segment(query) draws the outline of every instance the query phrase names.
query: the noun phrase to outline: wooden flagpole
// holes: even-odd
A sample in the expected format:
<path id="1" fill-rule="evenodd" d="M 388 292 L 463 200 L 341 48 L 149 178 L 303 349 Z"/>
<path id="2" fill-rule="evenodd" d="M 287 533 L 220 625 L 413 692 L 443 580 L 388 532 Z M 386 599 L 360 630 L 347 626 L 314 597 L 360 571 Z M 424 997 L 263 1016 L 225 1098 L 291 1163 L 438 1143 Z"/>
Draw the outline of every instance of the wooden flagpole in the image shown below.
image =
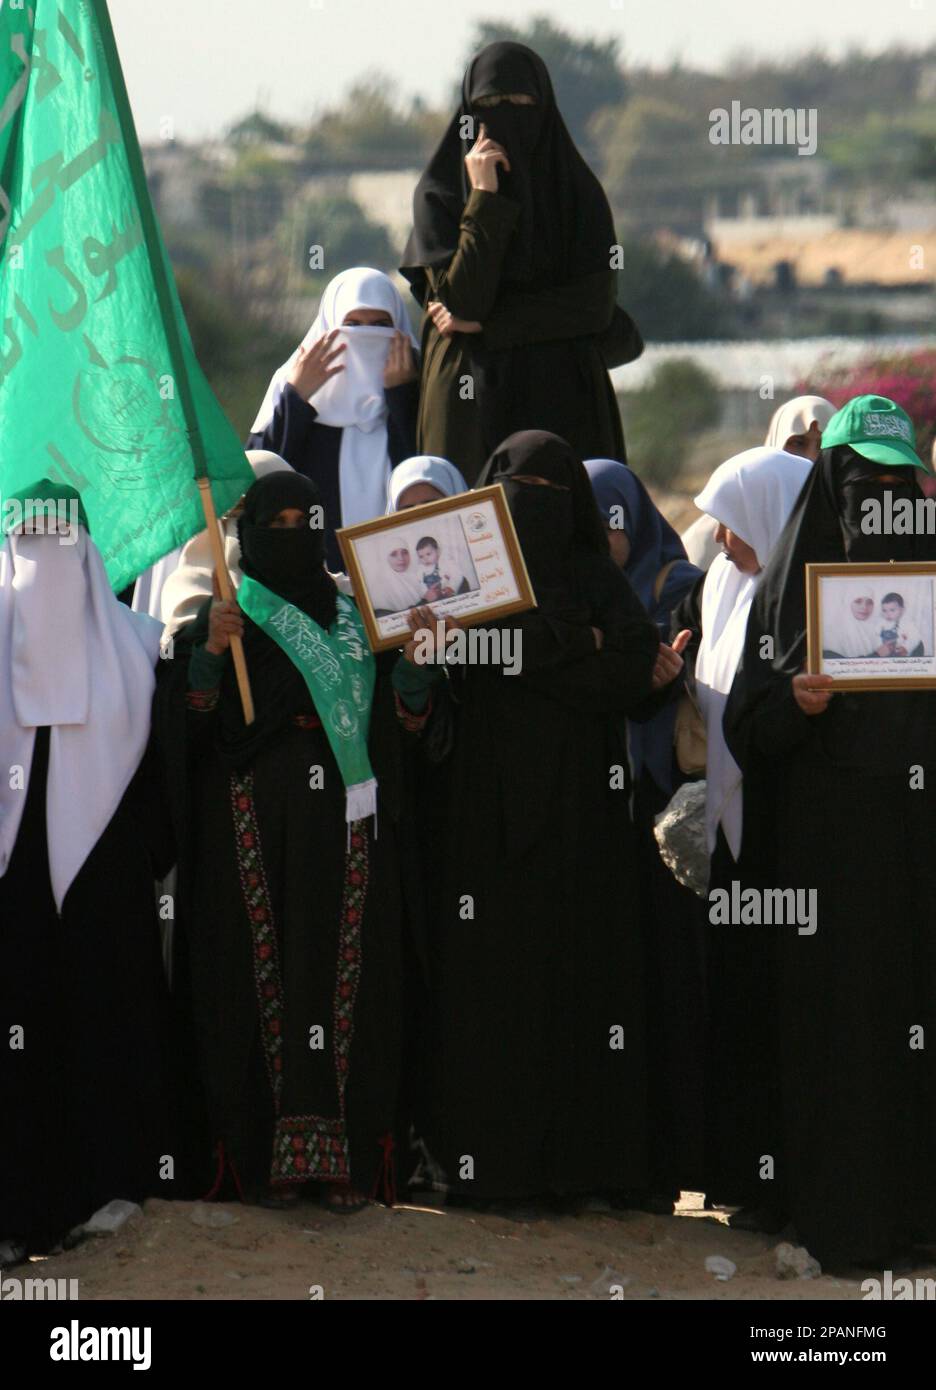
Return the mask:
<path id="1" fill-rule="evenodd" d="M 235 594 L 226 562 L 216 511 L 208 477 L 202 476 L 196 479 L 204 512 L 220 594 L 223 601 L 234 601 Z M 242 639 L 238 636 L 231 635 L 230 644 L 245 721 L 248 725 L 254 722 L 255 714 Z"/>
<path id="2" fill-rule="evenodd" d="M 176 314 L 176 304 L 170 284 L 169 264 L 160 235 L 146 180 L 143 164 L 106 0 L 90 0 L 100 36 L 106 68 L 111 81 L 129 171 L 135 195 L 171 364 L 193 457 L 195 472 L 222 598 L 227 601 L 234 600 L 234 591 L 226 565 L 216 511 L 211 491 L 204 445 L 200 432 Z M 246 724 L 254 722 L 254 710 L 242 640 L 233 636 L 230 642 Z"/>

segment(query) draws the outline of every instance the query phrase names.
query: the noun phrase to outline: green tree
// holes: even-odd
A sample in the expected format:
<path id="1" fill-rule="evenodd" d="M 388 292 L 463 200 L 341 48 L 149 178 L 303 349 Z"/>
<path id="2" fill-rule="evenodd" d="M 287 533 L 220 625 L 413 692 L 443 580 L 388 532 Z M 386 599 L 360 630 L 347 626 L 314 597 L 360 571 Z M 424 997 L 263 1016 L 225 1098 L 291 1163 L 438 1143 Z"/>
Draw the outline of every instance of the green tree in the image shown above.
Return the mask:
<path id="1" fill-rule="evenodd" d="M 694 440 L 700 432 L 715 427 L 720 417 L 720 404 L 716 382 L 690 359 L 676 359 L 659 364 L 646 388 L 630 396 L 624 411 L 629 461 L 639 475 L 656 486 L 670 487 L 682 471 Z"/>
<path id="2" fill-rule="evenodd" d="M 739 336 L 734 314 L 725 301 L 706 287 L 690 264 L 676 253 L 665 251 L 652 241 L 636 239 L 623 242 L 623 266 L 618 272 L 617 299 L 637 323 L 645 339 L 656 341 L 688 341 L 700 339 L 730 338 Z"/>
<path id="3" fill-rule="evenodd" d="M 291 136 L 286 126 L 266 116 L 257 109 L 231 125 L 226 132 L 227 142 L 235 146 L 244 146 L 268 143 L 286 144 L 290 142 Z"/>
<path id="4" fill-rule="evenodd" d="M 294 206 L 279 226 L 276 239 L 280 248 L 293 263 L 298 255 L 306 273 L 324 282 L 346 266 L 363 265 L 389 271 L 395 264 L 395 252 L 385 227 L 370 220 L 357 202 L 347 197 L 316 196 L 305 200 Z M 320 272 L 310 266 L 311 248 L 322 247 L 324 264 Z"/>
<path id="5" fill-rule="evenodd" d="M 709 139 L 710 123 L 696 112 L 650 96 L 635 97 L 624 110 L 609 108 L 599 114 L 591 124 L 594 141 L 603 154 L 601 171 L 605 187 L 620 224 L 638 232 L 649 232 L 663 225 L 688 232 L 697 232 L 703 223 L 706 197 L 714 192 L 749 186 L 751 161 L 750 147 L 730 147 L 728 159 L 724 147 L 713 146 Z"/>
<path id="6" fill-rule="evenodd" d="M 256 312 L 245 294 L 242 277 L 215 255 L 207 269 L 177 268 L 176 277 L 180 297 L 197 356 L 219 401 L 241 437 L 245 438 L 255 417 L 270 377 L 296 346 L 293 336 L 278 330 Z"/>
<path id="7" fill-rule="evenodd" d="M 311 126 L 304 140 L 306 154 L 311 162 L 331 166 L 396 168 L 422 165 L 443 128 L 444 118 L 426 110 L 421 103 L 415 102 L 406 110 L 399 105 L 389 82 L 380 76 L 367 76 L 353 86 L 341 106 L 325 113 Z"/>

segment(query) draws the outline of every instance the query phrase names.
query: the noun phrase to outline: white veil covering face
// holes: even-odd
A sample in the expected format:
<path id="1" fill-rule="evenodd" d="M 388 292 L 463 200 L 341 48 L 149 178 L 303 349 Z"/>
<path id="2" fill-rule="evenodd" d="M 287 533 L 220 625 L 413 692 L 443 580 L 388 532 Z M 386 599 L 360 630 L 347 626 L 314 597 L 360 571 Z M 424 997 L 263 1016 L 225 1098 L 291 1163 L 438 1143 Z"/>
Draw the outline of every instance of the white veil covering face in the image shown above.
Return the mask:
<path id="1" fill-rule="evenodd" d="M 702 598 L 702 638 L 696 662 L 696 688 L 707 731 L 707 828 L 709 852 L 714 851 L 719 822 L 735 860 L 740 855 L 742 826 L 742 774 L 728 748 L 721 725 L 726 702 L 742 654 L 749 612 L 760 574 L 742 574 L 723 553 L 715 558 L 706 576 Z M 761 446 L 744 452 L 720 464 L 694 502 L 700 509 L 742 538 L 755 551 L 761 570 L 767 564 L 813 464 L 809 460 Z"/>
<path id="2" fill-rule="evenodd" d="M 99 552 L 83 527 L 79 527 L 74 543 L 63 544 L 60 535 L 11 533 L 0 553 L 0 803 L 0 876 L 5 873 L 15 846 L 27 794 L 37 727 L 51 728 L 46 795 L 47 846 L 53 895 L 59 913 L 69 888 L 113 816 L 143 756 L 148 741 L 160 637 L 160 623 L 121 604 L 110 588 Z M 22 787 L 11 787 L 10 768 L 22 768 Z"/>
<path id="3" fill-rule="evenodd" d="M 405 492 L 411 487 L 421 483 L 429 484 L 438 490 L 442 496 L 451 497 L 468 491 L 468 485 L 456 466 L 443 458 L 435 456 L 414 456 L 400 463 L 391 474 L 388 487 L 387 514 L 395 513 Z"/>
<path id="4" fill-rule="evenodd" d="M 163 585 L 160 616 L 164 626 L 164 636 L 168 638 L 196 616 L 204 600 L 212 596 L 214 565 L 209 536 L 206 528 L 194 536 L 182 548 L 175 568 Z M 241 580 L 240 551 L 237 527 L 237 508 L 232 508 L 220 521 L 222 531 L 226 566 L 236 590 Z M 250 450 L 246 455 L 256 480 L 276 471 L 293 471 L 290 465 L 277 454 L 264 450 Z"/>
<path id="5" fill-rule="evenodd" d="M 342 342 L 346 349 L 339 359 L 344 369 L 331 378 L 308 400 L 317 412 L 319 423 L 343 429 L 338 466 L 342 525 L 346 527 L 384 514 L 392 464 L 388 453 L 387 414 L 383 375 L 390 344 L 397 330 L 407 334 L 413 347 L 418 348 L 401 294 L 386 274 L 374 269 L 359 267 L 344 271 L 329 282 L 323 294 L 318 314 L 302 343 L 307 347 L 332 330 L 338 330 L 335 346 Z M 271 418 L 299 349 L 273 375 L 253 426 L 254 434 L 265 430 Z M 394 327 L 343 327 L 343 320 L 350 312 L 363 308 L 388 312 Z"/>
<path id="6" fill-rule="evenodd" d="M 870 598 L 874 604 L 873 588 L 867 580 L 849 580 L 835 584 L 836 607 L 823 633 L 823 648 L 846 658 L 855 658 L 872 656 L 880 641 L 878 626 L 875 622 L 874 607 L 866 621 L 855 617 L 851 607 L 854 600 L 861 598 Z"/>

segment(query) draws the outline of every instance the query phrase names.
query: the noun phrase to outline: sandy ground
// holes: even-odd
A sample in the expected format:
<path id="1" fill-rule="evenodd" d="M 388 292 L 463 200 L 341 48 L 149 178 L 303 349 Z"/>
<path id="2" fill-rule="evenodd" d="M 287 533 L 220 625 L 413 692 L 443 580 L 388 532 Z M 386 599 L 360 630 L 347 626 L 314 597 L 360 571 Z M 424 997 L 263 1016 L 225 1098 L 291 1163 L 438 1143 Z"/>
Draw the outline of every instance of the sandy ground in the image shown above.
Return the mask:
<path id="1" fill-rule="evenodd" d="M 701 1213 L 701 1197 L 688 1195 L 682 1203 L 684 1214 L 668 1217 L 622 1212 L 517 1220 L 460 1209 L 402 1206 L 391 1210 L 375 1205 L 351 1217 L 337 1217 L 311 1203 L 287 1213 L 237 1205 L 152 1201 L 116 1235 L 93 1237 L 71 1251 L 18 1268 L 16 1274 L 78 1279 L 80 1299 L 213 1299 L 552 1300 L 703 1300 L 861 1300 L 860 1271 L 853 1278 L 779 1279 L 775 1271 L 775 1239 L 731 1231 L 720 1217 Z M 738 1269 L 726 1283 L 704 1269 L 709 1255 L 725 1255 Z M 933 1278 L 936 1265 L 913 1272 Z"/>

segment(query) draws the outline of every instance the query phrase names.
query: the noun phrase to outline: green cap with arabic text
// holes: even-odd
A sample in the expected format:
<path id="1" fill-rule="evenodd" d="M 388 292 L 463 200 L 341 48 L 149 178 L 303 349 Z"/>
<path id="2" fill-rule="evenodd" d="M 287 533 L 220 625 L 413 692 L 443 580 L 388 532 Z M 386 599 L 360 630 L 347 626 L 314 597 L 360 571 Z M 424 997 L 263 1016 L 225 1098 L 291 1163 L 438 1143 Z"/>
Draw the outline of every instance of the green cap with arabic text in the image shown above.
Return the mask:
<path id="1" fill-rule="evenodd" d="M 928 473 L 928 469 L 915 451 L 915 433 L 913 423 L 905 411 L 891 399 L 875 395 L 864 395 L 851 399 L 831 419 L 822 432 L 822 449 L 848 444 L 856 453 L 874 462 L 896 466 L 915 466 Z"/>

